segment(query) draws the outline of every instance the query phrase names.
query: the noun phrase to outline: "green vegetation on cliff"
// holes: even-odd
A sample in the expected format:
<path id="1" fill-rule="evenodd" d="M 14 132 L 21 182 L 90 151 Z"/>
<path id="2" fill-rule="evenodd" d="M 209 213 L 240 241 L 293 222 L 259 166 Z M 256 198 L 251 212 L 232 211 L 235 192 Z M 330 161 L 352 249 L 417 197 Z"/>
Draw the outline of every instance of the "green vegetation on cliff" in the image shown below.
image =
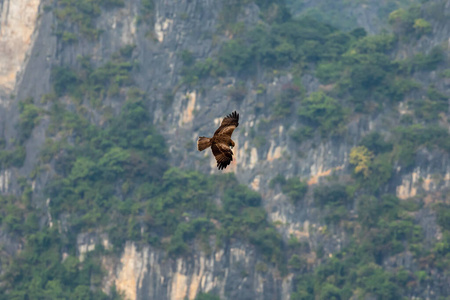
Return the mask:
<path id="1" fill-rule="evenodd" d="M 121 252 L 126 241 L 134 241 L 139 245 L 150 245 L 167 250 L 167 256 L 177 257 L 190 254 L 193 243 L 199 243 L 207 253 L 224 246 L 236 239 L 246 241 L 253 245 L 265 261 L 283 270 L 285 263 L 282 252 L 283 246 L 281 236 L 267 220 L 266 212 L 261 206 L 261 195 L 238 183 L 232 174 L 211 176 L 170 167 L 167 162 L 168 155 L 164 139 L 153 126 L 149 112 L 147 95 L 134 86 L 131 77 L 130 53 L 135 48 L 130 46 L 120 50 L 109 62 L 97 68 L 92 67 L 89 58 L 83 57 L 79 69 L 56 67 L 52 73 L 54 92 L 42 98 L 48 109 L 39 111 L 31 99 L 21 102 L 19 128 L 21 144 L 27 140 L 41 115 L 48 119 L 47 138 L 40 155 L 34 176 L 53 165 L 54 173 L 43 194 L 48 200 L 48 208 L 36 211 L 32 203 L 32 193 L 25 177 L 23 183 L 22 199 L 11 196 L 1 197 L 0 222 L 2 228 L 24 239 L 24 250 L 8 264 L 1 289 L 0 299 L 42 299 L 46 298 L 95 299 L 114 299 L 121 296 L 113 291 L 113 298 L 108 298 L 100 289 L 102 273 L 98 260 L 100 255 Z M 76 237 L 78 233 L 98 231 L 108 232 L 111 248 L 105 249 L 100 245 L 81 262 L 77 256 Z M 115 97 L 122 102 L 119 114 L 104 110 L 101 125 L 94 123 L 87 106 L 94 105 L 100 110 L 106 97 Z M 54 221 L 47 224 L 40 223 L 46 209 Z M 64 232 L 59 231 L 62 222 L 64 222 Z M 220 199 L 220 206 L 215 202 L 216 197 Z"/>
<path id="2" fill-rule="evenodd" d="M 120 253 L 126 241 L 163 249 L 169 258 L 191 255 L 198 244 L 205 253 L 226 247 L 235 241 L 243 241 L 253 246 L 262 261 L 254 268 L 264 273 L 268 265 L 278 267 L 281 275 L 293 271 L 295 286 L 292 299 L 342 299 L 372 297 L 379 299 L 398 299 L 431 282 L 431 272 L 438 271 L 447 276 L 450 265 L 450 207 L 441 201 L 429 206 L 442 233 L 441 240 L 424 245 L 424 231 L 417 217 L 425 202 L 419 198 L 400 200 L 393 195 L 393 177 L 416 166 L 418 152 L 428 150 L 448 155 L 450 151 L 450 134 L 445 126 L 448 97 L 440 85 L 417 79 L 433 70 L 441 79 L 450 77 L 446 45 L 438 45 L 426 53 L 418 53 L 402 60 L 396 58 L 399 47 L 428 35 L 432 30 L 429 16 L 416 7 L 383 12 L 393 30 L 393 34 L 368 35 L 362 27 L 343 31 L 322 21 L 314 11 L 297 18 L 292 18 L 281 1 L 257 1 L 262 21 L 250 27 L 237 20 L 240 11 L 252 1 L 231 1 L 220 14 L 219 32 L 225 41 L 217 43 L 214 56 L 197 61 L 192 53 L 183 49 L 179 54 L 182 64 L 180 85 L 199 89 L 226 77 L 235 77 L 237 83 L 225 93 L 235 103 L 242 103 L 254 83 L 256 96 L 265 95 L 271 80 L 282 74 L 292 75 L 292 81 L 283 85 L 270 104 L 271 115 L 261 120 L 249 134 L 249 141 L 259 149 L 268 144 L 268 139 L 255 131 L 268 132 L 289 117 L 299 125 L 288 135 L 299 146 L 308 141 L 331 138 L 345 139 L 346 124 L 366 115 L 389 111 L 394 115 L 389 134 L 374 131 L 364 136 L 349 153 L 349 174 L 343 181 L 335 180 L 311 188 L 298 177 L 276 176 L 268 187 L 281 190 L 296 208 L 311 204 L 311 210 L 320 211 L 321 237 L 340 229 L 348 239 L 337 253 L 327 256 L 321 240 L 313 247 L 293 236 L 285 243 L 262 207 L 261 195 L 240 184 L 233 175 L 207 175 L 170 166 L 166 143 L 153 124 L 151 109 L 152 95 L 136 87 L 133 77 L 138 68 L 133 56 L 136 46 L 128 45 L 112 55 L 108 61 L 98 67 L 89 56 L 79 57 L 74 65 L 55 66 L 52 71 L 53 91 L 41 99 L 28 98 L 19 102 L 18 135 L 14 141 L 0 140 L 0 169 L 20 168 L 25 161 L 26 146 L 36 126 L 45 119 L 46 139 L 33 172 L 18 181 L 18 195 L 0 195 L 0 229 L 19 239 L 24 248 L 10 261 L 1 263 L 5 270 L 0 287 L 0 299 L 121 299 L 114 287 L 109 297 L 101 291 L 103 274 L 99 257 Z M 95 24 L 103 10 L 125 6 L 123 0 L 59 0 L 52 3 L 57 21 L 56 34 L 63 48 L 83 37 L 95 42 L 101 33 Z M 76 244 L 78 233 L 106 232 L 111 246 L 98 245 L 81 262 Z M 386 268 L 384 262 L 411 254 L 415 269 Z M 149 0 L 142 0 L 140 18 L 151 23 L 156 3 Z M 41 195 L 33 195 L 35 180 L 45 173 L 50 179 Z M 316 89 L 307 91 L 301 82 L 305 74 L 318 81 Z M 199 293 L 197 299 L 217 299 L 215 295 Z M 400 102 L 408 108 L 400 115 L 396 110 Z M 262 107 L 255 104 L 255 113 Z"/>

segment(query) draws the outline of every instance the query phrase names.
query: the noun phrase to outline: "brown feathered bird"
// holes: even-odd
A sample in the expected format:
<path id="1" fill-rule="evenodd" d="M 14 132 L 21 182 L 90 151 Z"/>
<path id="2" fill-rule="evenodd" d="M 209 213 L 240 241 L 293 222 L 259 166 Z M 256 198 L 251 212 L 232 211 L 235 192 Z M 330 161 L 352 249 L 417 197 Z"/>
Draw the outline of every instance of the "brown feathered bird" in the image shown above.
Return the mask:
<path id="1" fill-rule="evenodd" d="M 235 142 L 230 138 L 234 130 L 239 124 L 239 115 L 235 110 L 234 112 L 226 116 L 223 120 L 219 128 L 215 132 L 212 138 L 203 137 L 199 137 L 197 142 L 198 150 L 202 151 L 210 147 L 211 147 L 212 152 L 215 157 L 217 162 L 217 166 L 219 170 L 225 169 L 231 162 L 233 159 L 233 153 L 231 149 L 235 146 Z"/>

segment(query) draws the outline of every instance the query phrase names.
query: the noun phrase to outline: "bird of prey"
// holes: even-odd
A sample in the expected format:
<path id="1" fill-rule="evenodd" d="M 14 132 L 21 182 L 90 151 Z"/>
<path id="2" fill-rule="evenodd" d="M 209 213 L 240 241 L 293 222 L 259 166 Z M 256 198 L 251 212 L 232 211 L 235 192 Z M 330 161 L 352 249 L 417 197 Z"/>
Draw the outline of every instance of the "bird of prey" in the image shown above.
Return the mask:
<path id="1" fill-rule="evenodd" d="M 230 138 L 234 130 L 239 124 L 239 115 L 235 110 L 234 112 L 226 116 L 222 121 L 221 125 L 215 132 L 212 138 L 202 137 L 198 138 L 197 146 L 199 151 L 203 151 L 209 147 L 211 147 L 212 152 L 216 159 L 218 169 L 221 170 L 225 169 L 230 163 L 233 159 L 233 153 L 231 149 L 235 146 L 235 142 Z"/>

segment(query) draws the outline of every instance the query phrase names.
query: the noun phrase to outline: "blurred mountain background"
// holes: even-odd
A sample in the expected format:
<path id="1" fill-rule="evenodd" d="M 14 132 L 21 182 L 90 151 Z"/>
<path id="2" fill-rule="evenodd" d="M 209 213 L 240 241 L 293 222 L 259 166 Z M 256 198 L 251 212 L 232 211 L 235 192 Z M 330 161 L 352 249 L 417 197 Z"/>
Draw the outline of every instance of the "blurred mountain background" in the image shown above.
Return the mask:
<path id="1" fill-rule="evenodd" d="M 176 300 L 261 299 L 450 299 L 450 106 L 450 0 L 91 0 L 0 0 L 0 299 L 172 299 Z M 242 117 L 234 135 L 236 160 L 223 172 L 217 170 L 211 151 L 197 152 L 197 136 L 211 136 L 223 117 L 236 109 Z"/>

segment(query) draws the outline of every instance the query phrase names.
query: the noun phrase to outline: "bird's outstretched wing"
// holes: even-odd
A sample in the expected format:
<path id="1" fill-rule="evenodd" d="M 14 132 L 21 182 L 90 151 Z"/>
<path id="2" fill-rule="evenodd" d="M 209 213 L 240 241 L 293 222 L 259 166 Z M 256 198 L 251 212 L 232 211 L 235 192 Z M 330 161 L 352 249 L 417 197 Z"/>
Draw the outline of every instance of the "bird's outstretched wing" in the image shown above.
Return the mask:
<path id="1" fill-rule="evenodd" d="M 213 154 L 215 157 L 217 162 L 217 166 L 219 170 L 225 169 L 231 162 L 233 159 L 233 153 L 231 149 L 226 144 L 222 143 L 216 143 L 211 146 L 211 147 Z"/>
<path id="2" fill-rule="evenodd" d="M 239 115 L 235 110 L 234 112 L 226 116 L 223 120 L 220 126 L 213 135 L 227 135 L 231 136 L 235 128 L 238 127 L 239 123 Z"/>

